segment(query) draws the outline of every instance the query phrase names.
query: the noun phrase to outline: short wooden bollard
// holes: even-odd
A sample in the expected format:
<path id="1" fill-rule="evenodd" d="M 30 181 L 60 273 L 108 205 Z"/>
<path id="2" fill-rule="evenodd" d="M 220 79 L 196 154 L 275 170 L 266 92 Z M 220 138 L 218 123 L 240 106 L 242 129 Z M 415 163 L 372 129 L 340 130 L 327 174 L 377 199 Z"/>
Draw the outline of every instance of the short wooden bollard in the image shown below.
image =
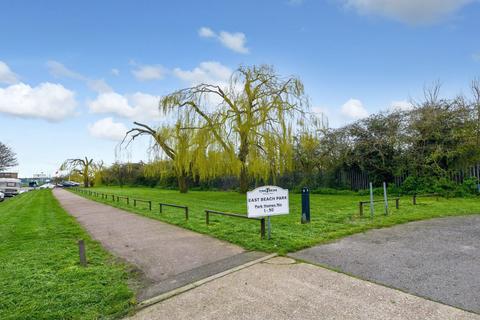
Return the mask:
<path id="1" fill-rule="evenodd" d="M 152 201 L 148 201 L 149 203 L 149 209 L 151 212 L 152 208 Z"/>
<path id="2" fill-rule="evenodd" d="M 396 209 L 399 209 L 399 203 L 400 199 L 398 198 L 395 199 Z"/>
<path id="3" fill-rule="evenodd" d="M 360 217 L 363 217 L 363 202 L 360 201 L 359 204 L 359 213 Z"/>
<path id="4" fill-rule="evenodd" d="M 137 200 L 135 198 L 134 200 L 134 207 L 136 207 L 136 204 Z"/>
<path id="5" fill-rule="evenodd" d="M 80 240 L 78 241 L 79 251 L 80 265 L 84 267 L 88 266 L 87 265 L 87 262 L 85 246 L 84 240 Z"/>
<path id="6" fill-rule="evenodd" d="M 416 199 L 417 197 L 415 193 L 413 196 L 413 205 L 416 205 L 417 203 Z"/>

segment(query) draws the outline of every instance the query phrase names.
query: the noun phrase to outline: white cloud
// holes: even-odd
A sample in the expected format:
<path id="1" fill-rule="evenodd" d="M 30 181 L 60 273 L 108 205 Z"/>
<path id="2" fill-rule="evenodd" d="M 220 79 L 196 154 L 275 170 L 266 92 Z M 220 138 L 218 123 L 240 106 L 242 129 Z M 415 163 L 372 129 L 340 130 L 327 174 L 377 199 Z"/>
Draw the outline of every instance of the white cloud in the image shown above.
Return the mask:
<path id="1" fill-rule="evenodd" d="M 18 81 L 18 77 L 9 67 L 5 62 L 1 61 L 0 62 L 0 83 L 3 83 L 8 85 L 17 83 Z"/>
<path id="2" fill-rule="evenodd" d="M 120 71 L 118 69 L 114 68 L 111 69 L 111 74 L 115 76 L 119 76 L 120 75 Z"/>
<path id="3" fill-rule="evenodd" d="M 96 99 L 87 103 L 90 110 L 90 112 L 100 114 L 114 114 L 121 117 L 133 120 L 144 121 L 158 120 L 162 117 L 159 111 L 159 103 L 160 97 L 139 92 L 129 95 L 124 95 L 114 92 L 100 93 Z"/>
<path id="4" fill-rule="evenodd" d="M 216 37 L 216 33 L 211 29 L 207 27 L 203 27 L 199 29 L 198 33 L 200 37 L 210 38 L 215 37 Z"/>
<path id="5" fill-rule="evenodd" d="M 99 120 L 93 124 L 88 126 L 89 133 L 94 137 L 102 139 L 110 140 L 115 141 L 121 141 L 124 137 L 128 129 L 123 123 L 119 122 L 115 122 L 111 117 L 109 117 Z"/>
<path id="6" fill-rule="evenodd" d="M 51 61 L 47 61 L 46 65 L 48 70 L 53 76 L 58 78 L 65 77 L 80 80 L 84 80 L 84 77 L 80 74 L 69 69 L 64 65 L 58 61 L 50 60 Z"/>
<path id="7" fill-rule="evenodd" d="M 238 32 L 234 33 L 230 33 L 225 31 L 221 31 L 219 35 L 219 39 L 222 44 L 226 47 L 236 52 L 240 53 L 245 54 L 249 53 L 249 49 L 245 47 L 246 41 L 246 37 L 244 33 Z"/>
<path id="8" fill-rule="evenodd" d="M 73 79 L 78 80 L 83 82 L 92 90 L 98 93 L 110 92 L 113 89 L 102 79 L 92 79 L 70 69 L 58 61 L 51 60 L 46 63 L 49 72 L 55 77 L 60 78 L 64 77 Z"/>
<path id="9" fill-rule="evenodd" d="M 217 34 L 216 32 L 211 29 L 207 27 L 203 27 L 198 30 L 199 37 L 214 38 L 218 40 L 222 45 L 229 49 L 239 53 L 245 54 L 249 53 L 249 49 L 246 46 L 247 39 L 245 34 L 241 32 L 236 32 L 232 33 L 225 31 L 221 31 Z"/>
<path id="10" fill-rule="evenodd" d="M 178 78 L 192 86 L 204 83 L 209 84 L 214 84 L 224 86 L 227 84 L 230 77 L 232 73 L 232 70 L 226 66 L 218 62 L 213 61 L 201 62 L 198 67 L 196 67 L 192 70 L 183 70 L 179 68 L 175 68 L 172 73 Z"/>
<path id="11" fill-rule="evenodd" d="M 404 101 L 392 101 L 391 106 L 390 104 L 390 109 L 396 111 L 405 111 L 412 110 L 413 108 L 413 104 L 407 101 L 403 100 Z"/>
<path id="12" fill-rule="evenodd" d="M 163 66 L 159 65 L 142 65 L 144 66 L 139 66 L 134 70 L 132 70 L 132 74 L 134 75 L 137 80 L 141 81 L 156 80 L 164 78 L 165 74 L 168 71 Z"/>
<path id="13" fill-rule="evenodd" d="M 75 93 L 65 88 L 59 84 L 52 84 L 53 83 L 42 83 L 35 87 L 22 83 L 15 84 L 5 88 L 0 88 L 0 112 L 20 117 L 29 118 L 38 118 L 45 119 L 49 121 L 59 121 L 73 114 L 75 110 L 77 103 L 75 99 Z"/>
<path id="14" fill-rule="evenodd" d="M 341 108 L 341 114 L 346 117 L 350 119 L 355 120 L 367 117 L 369 114 L 367 110 L 364 107 L 361 101 L 356 99 L 349 99 Z"/>
<path id="15" fill-rule="evenodd" d="M 370 14 L 382 16 L 406 23 L 411 24 L 428 24 L 436 22 L 453 14 L 466 5 L 476 0 L 388 0 L 341 0 L 347 8 L 352 8 L 361 14 Z"/>

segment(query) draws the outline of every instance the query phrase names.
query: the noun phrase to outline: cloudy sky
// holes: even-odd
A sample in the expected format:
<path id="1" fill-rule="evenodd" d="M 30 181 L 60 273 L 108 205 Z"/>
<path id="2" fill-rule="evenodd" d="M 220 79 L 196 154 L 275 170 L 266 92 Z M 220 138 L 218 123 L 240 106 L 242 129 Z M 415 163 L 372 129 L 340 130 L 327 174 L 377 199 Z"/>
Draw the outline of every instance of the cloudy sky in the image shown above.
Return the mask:
<path id="1" fill-rule="evenodd" d="M 281 75 L 298 75 L 304 82 L 314 110 L 324 112 L 328 117 L 331 126 L 339 126 L 378 111 L 393 108 L 409 108 L 409 100 L 421 98 L 424 87 L 438 80 L 443 83 L 443 94 L 449 96 L 466 92 L 470 81 L 480 75 L 480 3 L 476 0 L 321 0 L 163 1 L 44 1 L 0 0 L 0 140 L 13 148 L 17 152 L 20 164 L 17 169 L 22 177 L 41 172 L 53 174 L 65 158 L 88 156 L 110 163 L 116 160 L 148 160 L 148 141 L 142 141 L 129 151 L 114 152 L 125 132 L 136 120 L 155 125 L 163 121 L 157 109 L 159 97 L 174 90 L 204 82 L 225 82 L 233 69 L 242 64 L 273 64 Z"/>

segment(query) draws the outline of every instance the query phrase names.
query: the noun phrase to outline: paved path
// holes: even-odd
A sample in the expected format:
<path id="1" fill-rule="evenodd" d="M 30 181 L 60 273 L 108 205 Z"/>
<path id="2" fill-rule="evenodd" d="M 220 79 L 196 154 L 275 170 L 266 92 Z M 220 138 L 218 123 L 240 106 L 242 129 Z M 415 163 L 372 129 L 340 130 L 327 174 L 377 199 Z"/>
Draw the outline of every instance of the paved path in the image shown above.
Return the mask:
<path id="1" fill-rule="evenodd" d="M 93 238 L 101 242 L 104 247 L 115 255 L 134 265 L 143 272 L 147 280 L 146 286 L 139 294 L 139 299 L 143 300 L 159 294 L 231 268 L 265 255 L 257 252 L 247 252 L 239 247 L 217 239 L 135 214 L 89 200 L 62 189 L 54 189 L 53 193 L 67 212 L 74 216 L 85 228 Z"/>
<path id="2" fill-rule="evenodd" d="M 380 283 L 440 302 L 475 312 L 480 314 L 480 215 L 435 219 L 410 223 L 389 228 L 369 231 L 363 234 L 357 234 L 334 243 L 313 247 L 290 255 L 309 262 L 325 265 L 362 278 Z"/>
<path id="3" fill-rule="evenodd" d="M 130 320 L 161 320 L 165 319 L 174 320 L 206 320 L 237 320 L 241 319 L 256 320 L 274 319 L 279 320 L 314 320 L 321 319 L 410 320 L 452 319 L 459 320 L 474 319 L 479 320 L 480 316 L 392 289 L 309 264 L 301 263 L 291 264 L 292 259 L 284 258 L 275 258 L 231 274 L 144 309 L 133 316 Z"/>

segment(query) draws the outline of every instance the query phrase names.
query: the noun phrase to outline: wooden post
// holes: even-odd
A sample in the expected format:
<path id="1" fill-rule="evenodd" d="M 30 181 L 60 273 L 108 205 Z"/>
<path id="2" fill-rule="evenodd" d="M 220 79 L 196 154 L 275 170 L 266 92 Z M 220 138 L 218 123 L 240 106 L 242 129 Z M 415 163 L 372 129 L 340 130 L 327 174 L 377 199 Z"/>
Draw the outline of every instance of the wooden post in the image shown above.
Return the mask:
<path id="1" fill-rule="evenodd" d="M 413 196 L 413 205 L 416 205 L 417 204 L 416 200 L 417 196 L 415 193 Z"/>
<path id="2" fill-rule="evenodd" d="M 78 241 L 79 251 L 80 265 L 84 267 L 88 266 L 87 265 L 86 253 L 84 240 L 80 240 Z"/>
<path id="3" fill-rule="evenodd" d="M 206 223 L 208 226 L 209 224 L 209 211 L 207 210 L 205 211 L 206 217 L 205 215 Z"/>
<path id="4" fill-rule="evenodd" d="M 399 200 L 401 199 L 397 198 L 395 199 L 396 205 L 396 209 L 399 209 Z"/>
<path id="5" fill-rule="evenodd" d="M 128 206 L 129 204 L 129 197 L 126 197 L 127 203 Z"/>
<path id="6" fill-rule="evenodd" d="M 260 221 L 260 227 L 261 239 L 264 239 L 265 237 L 265 220 L 263 217 Z"/>
<path id="7" fill-rule="evenodd" d="M 162 213 L 163 209 L 162 211 L 162 203 L 159 203 L 159 213 Z"/>
<path id="8" fill-rule="evenodd" d="M 135 198 L 134 200 L 134 207 L 136 207 L 136 204 L 137 200 Z"/>
<path id="9" fill-rule="evenodd" d="M 185 218 L 188 222 L 189 218 L 189 211 L 188 207 L 185 207 Z"/>
<path id="10" fill-rule="evenodd" d="M 152 201 L 149 201 L 149 209 L 151 212 L 152 208 Z"/>
<path id="11" fill-rule="evenodd" d="M 361 200 L 359 203 L 359 213 L 360 217 L 363 217 L 363 203 Z"/>
<path id="12" fill-rule="evenodd" d="M 115 195 L 112 194 L 112 201 L 115 201 Z"/>

